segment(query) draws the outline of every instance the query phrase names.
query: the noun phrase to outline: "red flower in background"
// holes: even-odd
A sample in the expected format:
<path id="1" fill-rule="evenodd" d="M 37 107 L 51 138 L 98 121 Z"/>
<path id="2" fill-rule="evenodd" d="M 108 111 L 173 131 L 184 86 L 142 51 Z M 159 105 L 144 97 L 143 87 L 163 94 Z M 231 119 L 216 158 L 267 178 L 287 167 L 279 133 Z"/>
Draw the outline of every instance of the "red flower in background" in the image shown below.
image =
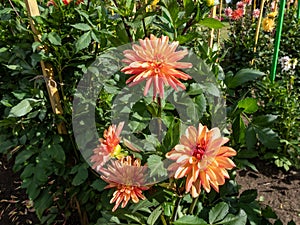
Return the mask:
<path id="1" fill-rule="evenodd" d="M 238 20 L 242 18 L 244 14 L 244 10 L 240 8 L 235 10 L 234 10 L 231 15 L 231 19 L 234 20 Z"/>
<path id="2" fill-rule="evenodd" d="M 66 5 L 70 4 L 72 1 L 73 0 L 62 0 L 62 2 Z"/>

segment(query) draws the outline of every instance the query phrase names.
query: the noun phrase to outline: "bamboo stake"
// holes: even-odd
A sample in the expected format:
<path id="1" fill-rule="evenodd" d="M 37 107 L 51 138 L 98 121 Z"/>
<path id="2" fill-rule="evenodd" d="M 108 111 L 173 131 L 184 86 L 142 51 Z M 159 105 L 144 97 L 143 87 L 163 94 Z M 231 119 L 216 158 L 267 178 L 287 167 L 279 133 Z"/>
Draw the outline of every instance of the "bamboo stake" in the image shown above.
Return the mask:
<path id="1" fill-rule="evenodd" d="M 209 41 L 208 39 L 209 47 L 211 48 L 213 47 L 214 35 L 214 30 L 212 27 L 210 34 Z M 216 6 L 213 6 L 212 10 L 211 8 L 211 17 L 214 18 L 216 17 Z"/>
<path id="2" fill-rule="evenodd" d="M 255 40 L 253 52 L 256 53 L 256 48 L 258 41 L 260 29 L 262 20 L 263 12 L 263 11 L 265 0 L 263 0 L 261 1 L 260 10 L 260 14 L 258 20 L 256 31 L 255 36 Z M 253 57 L 251 64 L 252 66 L 254 63 L 254 59 Z"/>
<path id="3" fill-rule="evenodd" d="M 52 108 L 53 112 L 57 115 L 62 115 L 63 113 L 62 105 L 61 105 L 59 93 L 57 88 L 57 84 L 54 79 L 53 67 L 48 63 L 41 61 L 40 64 L 42 69 L 42 73 L 45 81 L 46 83 L 47 90 Z M 30 18 L 29 19 L 31 28 L 34 34 L 34 40 L 40 42 L 41 40 L 41 35 L 36 28 L 33 20 L 32 17 L 37 16 L 41 15 L 40 14 L 36 0 L 25 0 L 26 7 Z M 67 134 L 67 131 L 64 123 L 60 122 L 57 126 L 58 132 L 60 134 Z M 46 50 L 45 48 L 44 46 L 44 50 Z"/>
<path id="4" fill-rule="evenodd" d="M 219 18 L 221 22 L 222 10 L 222 0 L 221 0 L 219 6 Z M 220 45 L 220 41 L 221 29 L 218 29 L 217 39 L 217 43 L 219 47 Z"/>

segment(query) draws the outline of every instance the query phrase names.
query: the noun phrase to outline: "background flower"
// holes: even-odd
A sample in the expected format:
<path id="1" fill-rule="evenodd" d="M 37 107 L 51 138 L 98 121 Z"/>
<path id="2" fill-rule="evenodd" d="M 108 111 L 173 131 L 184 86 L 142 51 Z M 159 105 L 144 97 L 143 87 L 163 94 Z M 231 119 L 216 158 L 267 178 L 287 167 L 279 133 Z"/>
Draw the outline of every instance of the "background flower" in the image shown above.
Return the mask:
<path id="1" fill-rule="evenodd" d="M 132 49 L 134 50 L 125 50 L 124 53 L 125 59 L 122 61 L 130 65 L 120 70 L 125 73 L 133 75 L 126 82 L 130 87 L 146 80 L 146 85 L 144 91 L 145 96 L 148 92 L 152 84 L 153 86 L 153 97 L 154 99 L 158 93 L 162 99 L 164 96 L 164 85 L 169 85 L 177 91 L 177 85 L 185 91 L 185 87 L 178 79 L 186 80 L 192 77 L 177 69 L 191 68 L 193 64 L 185 62 L 176 62 L 188 54 L 188 50 L 175 51 L 179 44 L 177 41 L 169 44 L 169 38 L 165 36 L 158 38 L 153 35 L 150 35 L 150 39 L 148 38 L 139 41 L 140 45 L 133 44 Z"/>
<path id="2" fill-rule="evenodd" d="M 243 17 L 244 13 L 244 10 L 240 8 L 239 8 L 235 10 L 234 10 L 231 15 L 231 18 L 234 20 L 238 20 Z"/>
<path id="3" fill-rule="evenodd" d="M 256 9 L 252 11 L 254 12 L 252 14 L 254 18 L 259 18 L 260 13 L 260 9 Z"/>
<path id="4" fill-rule="evenodd" d="M 272 32 L 275 27 L 275 24 L 274 19 L 272 19 L 267 17 L 263 19 L 262 23 L 262 27 L 265 32 Z"/>
<path id="5" fill-rule="evenodd" d="M 199 123 L 198 130 L 192 126 L 188 127 L 184 135 L 181 136 L 180 140 L 180 144 L 176 145 L 173 150 L 167 153 L 166 158 L 176 161 L 170 165 L 168 169 L 175 173 L 173 178 L 178 179 L 186 177 L 186 182 L 185 186 L 186 192 L 190 192 L 193 198 L 199 196 L 202 186 L 206 192 L 210 192 L 211 186 L 218 192 L 218 186 L 225 184 L 225 178 L 230 178 L 226 169 L 231 169 L 236 166 L 228 157 L 236 155 L 236 151 L 229 147 L 223 146 L 229 139 L 221 136 L 220 130 L 216 127 L 208 131 L 207 127 Z"/>
<path id="6" fill-rule="evenodd" d="M 230 7 L 226 7 L 228 8 L 225 8 L 224 12 L 227 17 L 231 17 L 233 11 Z"/>

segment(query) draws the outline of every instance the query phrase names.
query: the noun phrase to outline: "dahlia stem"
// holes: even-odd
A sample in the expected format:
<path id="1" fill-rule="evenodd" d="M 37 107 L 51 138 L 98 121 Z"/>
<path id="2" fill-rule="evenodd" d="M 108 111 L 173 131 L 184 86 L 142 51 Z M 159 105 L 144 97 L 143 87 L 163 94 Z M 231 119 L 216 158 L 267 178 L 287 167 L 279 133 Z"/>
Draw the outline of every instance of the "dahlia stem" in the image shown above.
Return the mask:
<path id="1" fill-rule="evenodd" d="M 189 214 L 191 214 L 192 215 L 197 202 L 198 202 L 199 196 L 195 198 L 194 198 L 192 203 L 189 209 Z"/>
<path id="2" fill-rule="evenodd" d="M 158 107 L 158 111 L 157 115 L 158 121 L 157 119 L 158 123 L 158 140 L 162 141 L 161 140 L 161 136 L 162 124 L 162 119 L 161 121 L 162 108 L 161 99 L 158 95 L 157 99 Z"/>
<path id="3" fill-rule="evenodd" d="M 160 217 L 163 224 L 163 225 L 167 225 L 167 223 L 164 216 L 163 215 L 162 213 L 160 216 Z"/>
<path id="4" fill-rule="evenodd" d="M 171 221 L 175 221 L 177 219 L 177 215 L 178 209 L 182 199 L 183 198 L 179 197 L 176 199 L 175 206 L 171 219 Z"/>

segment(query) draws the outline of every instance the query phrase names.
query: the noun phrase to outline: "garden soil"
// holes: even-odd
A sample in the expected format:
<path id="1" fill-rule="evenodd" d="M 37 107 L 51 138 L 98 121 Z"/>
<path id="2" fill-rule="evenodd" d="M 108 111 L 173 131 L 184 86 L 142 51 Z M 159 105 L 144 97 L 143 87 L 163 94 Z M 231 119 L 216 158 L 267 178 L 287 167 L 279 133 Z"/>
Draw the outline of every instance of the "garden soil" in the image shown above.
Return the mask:
<path id="1" fill-rule="evenodd" d="M 258 189 L 258 199 L 262 206 L 271 206 L 283 223 L 285 225 L 291 220 L 293 219 L 296 225 L 300 225 L 300 171 L 294 171 L 284 172 L 280 170 L 273 165 L 260 161 L 256 161 L 255 164 L 259 172 L 255 172 L 251 170 L 241 170 L 237 172 L 236 182 L 241 186 L 240 192 L 249 189 Z M 20 188 L 21 182 L 19 177 L 20 173 L 13 173 L 12 168 L 13 161 L 7 162 L 6 158 L 0 157 L 0 225 L 25 225 L 30 224 L 37 225 L 38 221 L 35 215 L 34 210 L 24 190 Z M 69 221 L 69 225 L 79 225 L 74 221 Z"/>

